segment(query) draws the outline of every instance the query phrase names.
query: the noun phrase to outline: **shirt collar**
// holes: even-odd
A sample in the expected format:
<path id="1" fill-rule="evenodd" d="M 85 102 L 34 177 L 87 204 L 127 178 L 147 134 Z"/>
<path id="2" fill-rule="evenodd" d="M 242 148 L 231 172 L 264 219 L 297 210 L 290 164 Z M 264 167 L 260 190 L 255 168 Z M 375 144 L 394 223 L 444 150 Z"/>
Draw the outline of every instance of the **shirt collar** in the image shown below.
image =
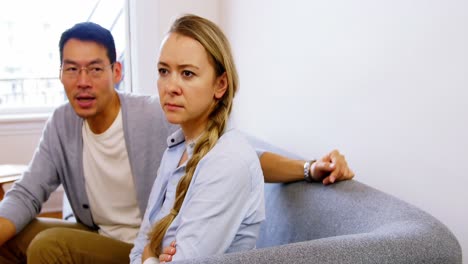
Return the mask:
<path id="1" fill-rule="evenodd" d="M 182 129 L 178 128 L 180 129 L 177 130 L 167 138 L 167 144 L 169 148 L 175 147 L 176 146 L 184 142 L 185 142 L 185 138 Z"/>
<path id="2" fill-rule="evenodd" d="M 167 138 L 167 142 L 168 148 L 171 148 L 176 146 L 180 144 L 185 142 L 185 138 L 183 132 L 181 128 L 180 128 L 177 130 Z M 234 129 L 234 127 L 230 121 L 229 119 L 225 129 L 225 133 L 230 130 Z M 193 144 L 188 144 L 189 146 L 187 147 L 192 149 L 188 151 L 194 150 L 193 149 L 194 145 L 194 143 L 192 147 L 191 145 Z"/>

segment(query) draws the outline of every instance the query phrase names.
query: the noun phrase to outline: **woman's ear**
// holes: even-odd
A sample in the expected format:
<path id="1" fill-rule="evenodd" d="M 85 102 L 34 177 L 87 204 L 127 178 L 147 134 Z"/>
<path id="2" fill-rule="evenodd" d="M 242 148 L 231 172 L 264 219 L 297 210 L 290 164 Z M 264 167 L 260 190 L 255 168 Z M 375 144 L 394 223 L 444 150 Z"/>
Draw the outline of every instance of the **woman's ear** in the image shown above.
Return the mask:
<path id="1" fill-rule="evenodd" d="M 228 85 L 227 76 L 225 71 L 221 76 L 217 77 L 216 84 L 215 84 L 216 86 L 214 95 L 215 99 L 221 99 L 225 93 L 227 89 Z"/>

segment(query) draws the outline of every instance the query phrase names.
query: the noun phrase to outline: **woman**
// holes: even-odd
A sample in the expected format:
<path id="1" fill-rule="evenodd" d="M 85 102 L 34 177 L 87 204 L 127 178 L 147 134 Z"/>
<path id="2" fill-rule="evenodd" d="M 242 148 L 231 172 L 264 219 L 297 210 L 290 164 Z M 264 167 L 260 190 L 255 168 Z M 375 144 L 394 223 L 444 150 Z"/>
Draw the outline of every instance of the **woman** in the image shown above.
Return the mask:
<path id="1" fill-rule="evenodd" d="M 158 64 L 159 77 L 158 86 L 161 106 L 169 122 L 180 125 L 181 129 L 168 138 L 168 148 L 165 153 L 150 198 L 139 234 L 131 253 L 131 263 L 157 263 L 162 247 L 168 246 L 171 241 L 177 240 L 177 252 L 171 260 L 178 260 L 200 256 L 254 249 L 261 222 L 265 218 L 263 195 L 263 176 L 256 153 L 236 130 L 226 127 L 238 83 L 238 79 L 229 44 L 221 30 L 213 23 L 203 18 L 192 15 L 186 15 L 176 20 L 162 44 Z"/>

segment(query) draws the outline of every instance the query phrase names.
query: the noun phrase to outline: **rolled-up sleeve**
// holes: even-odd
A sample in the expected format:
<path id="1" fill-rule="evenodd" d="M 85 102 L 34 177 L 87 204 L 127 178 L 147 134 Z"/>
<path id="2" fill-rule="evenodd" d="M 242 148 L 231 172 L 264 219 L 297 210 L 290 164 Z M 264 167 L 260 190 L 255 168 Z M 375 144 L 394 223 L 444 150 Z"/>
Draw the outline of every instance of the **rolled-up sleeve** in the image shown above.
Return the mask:
<path id="1" fill-rule="evenodd" d="M 290 158 L 296 159 L 300 159 L 301 157 L 302 156 L 287 151 L 274 145 L 252 135 L 243 132 L 243 136 L 247 139 L 250 146 L 254 148 L 256 152 L 258 158 L 260 158 L 265 152 L 269 152 L 274 153 Z"/>

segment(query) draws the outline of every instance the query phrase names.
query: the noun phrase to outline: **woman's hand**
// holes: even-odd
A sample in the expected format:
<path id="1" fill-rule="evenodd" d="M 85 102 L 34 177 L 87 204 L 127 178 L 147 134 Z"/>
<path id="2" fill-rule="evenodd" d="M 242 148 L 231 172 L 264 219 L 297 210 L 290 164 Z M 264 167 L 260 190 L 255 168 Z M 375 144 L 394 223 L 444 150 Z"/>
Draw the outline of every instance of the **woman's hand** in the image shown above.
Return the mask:
<path id="1" fill-rule="evenodd" d="M 172 257 L 175 255 L 176 251 L 176 242 L 174 241 L 167 247 L 163 248 L 162 252 L 159 257 L 160 264 L 161 263 L 170 262 L 172 261 Z"/>
<path id="2" fill-rule="evenodd" d="M 354 176 L 354 172 L 349 168 L 345 158 L 338 150 L 334 150 L 329 153 L 317 161 L 311 166 L 310 171 L 312 178 L 317 181 L 322 181 L 322 183 L 326 185 L 331 184 L 335 182 L 352 179 Z"/>

